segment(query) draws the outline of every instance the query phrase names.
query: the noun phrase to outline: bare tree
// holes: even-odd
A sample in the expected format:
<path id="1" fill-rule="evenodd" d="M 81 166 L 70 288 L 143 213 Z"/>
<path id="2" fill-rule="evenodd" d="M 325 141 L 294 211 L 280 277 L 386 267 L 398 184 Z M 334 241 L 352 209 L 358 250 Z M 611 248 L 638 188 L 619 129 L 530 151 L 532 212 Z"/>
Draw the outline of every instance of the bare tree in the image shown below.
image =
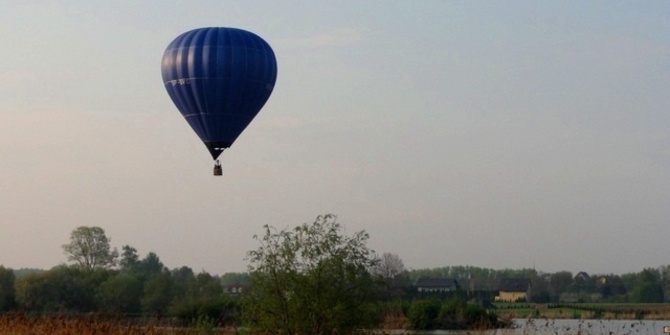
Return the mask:
<path id="1" fill-rule="evenodd" d="M 380 275 L 385 281 L 393 280 L 396 276 L 405 271 L 404 264 L 400 257 L 396 254 L 386 252 L 380 257 L 380 261 L 374 270 L 375 274 Z"/>
<path id="2" fill-rule="evenodd" d="M 396 254 L 386 252 L 382 254 L 377 264 L 373 270 L 373 273 L 381 278 L 385 285 L 386 295 L 387 299 L 391 300 L 400 297 L 404 294 L 404 290 L 409 284 L 409 274 L 404 265 L 400 257 Z"/>

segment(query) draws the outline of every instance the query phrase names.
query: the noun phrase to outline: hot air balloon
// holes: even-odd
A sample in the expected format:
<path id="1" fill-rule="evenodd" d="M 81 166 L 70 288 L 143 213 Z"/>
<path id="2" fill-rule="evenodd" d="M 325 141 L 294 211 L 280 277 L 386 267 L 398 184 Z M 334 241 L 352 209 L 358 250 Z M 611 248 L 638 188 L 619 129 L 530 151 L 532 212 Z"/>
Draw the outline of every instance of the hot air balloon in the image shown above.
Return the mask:
<path id="1" fill-rule="evenodd" d="M 206 146 L 215 162 L 214 175 L 222 175 L 222 169 L 218 158 L 223 150 L 230 147 L 259 112 L 268 99 L 276 83 L 277 69 L 275 55 L 268 43 L 254 33 L 236 28 L 211 27 L 195 29 L 181 34 L 169 44 L 164 53 L 161 66 L 162 78 L 167 92 L 179 111 Z"/>

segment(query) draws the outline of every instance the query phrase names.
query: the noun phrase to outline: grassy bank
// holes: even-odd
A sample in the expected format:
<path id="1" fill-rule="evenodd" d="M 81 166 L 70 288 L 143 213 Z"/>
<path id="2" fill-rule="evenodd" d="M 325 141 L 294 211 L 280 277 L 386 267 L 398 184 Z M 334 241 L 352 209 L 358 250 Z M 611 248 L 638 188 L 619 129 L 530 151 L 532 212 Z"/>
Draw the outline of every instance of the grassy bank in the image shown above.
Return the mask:
<path id="1" fill-rule="evenodd" d="M 558 319 L 606 319 L 629 320 L 670 320 L 670 304 L 622 304 L 604 303 L 600 304 L 596 303 L 552 304 L 510 303 L 508 304 L 503 303 L 499 304 L 495 304 L 495 312 L 500 316 L 506 318 L 535 318 Z"/>

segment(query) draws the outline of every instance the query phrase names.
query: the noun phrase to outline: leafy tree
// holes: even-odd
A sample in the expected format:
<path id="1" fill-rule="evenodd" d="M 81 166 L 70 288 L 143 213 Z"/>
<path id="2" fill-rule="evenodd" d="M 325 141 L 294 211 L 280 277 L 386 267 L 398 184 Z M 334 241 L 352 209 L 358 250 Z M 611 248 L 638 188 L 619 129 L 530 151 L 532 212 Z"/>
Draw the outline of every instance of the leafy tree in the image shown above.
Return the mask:
<path id="1" fill-rule="evenodd" d="M 14 273 L 12 269 L 6 268 L 4 266 L 0 266 L 0 312 L 7 311 L 15 307 L 15 277 Z"/>
<path id="2" fill-rule="evenodd" d="M 70 243 L 62 245 L 65 254 L 67 255 L 68 261 L 75 262 L 82 267 L 86 269 L 107 268 L 114 266 L 119 253 L 115 250 L 111 251 L 110 242 L 111 240 L 105 235 L 105 231 L 99 227 L 91 227 L 81 226 L 72 231 L 70 237 Z"/>
<path id="3" fill-rule="evenodd" d="M 50 300 L 46 293 L 47 293 L 45 276 L 41 273 L 35 272 L 29 272 L 17 279 L 15 284 L 16 292 L 16 300 L 23 309 L 30 311 L 41 310 L 45 310 L 46 302 Z"/>
<path id="4" fill-rule="evenodd" d="M 141 274 L 147 276 L 159 274 L 163 272 L 167 271 L 167 269 L 161 261 L 157 254 L 153 252 L 149 252 L 138 264 L 137 271 Z"/>
<path id="5" fill-rule="evenodd" d="M 438 318 L 441 308 L 440 302 L 437 300 L 418 300 L 413 302 L 409 309 L 408 322 L 409 328 L 415 330 L 428 330 L 435 329 L 438 324 Z"/>
<path id="6" fill-rule="evenodd" d="M 662 287 L 659 283 L 642 283 L 635 287 L 635 288 L 631 293 L 632 297 L 632 301 L 640 303 L 662 303 L 664 300 L 664 295 Z"/>
<path id="7" fill-rule="evenodd" d="M 594 293 L 596 290 L 596 276 L 590 276 L 584 272 L 579 272 L 574 276 L 573 281 L 569 289 L 570 293 L 575 293 L 582 297 L 586 297 L 590 296 L 590 293 Z M 588 301 L 591 299 L 580 298 L 581 301 Z"/>
<path id="8" fill-rule="evenodd" d="M 638 278 L 637 280 L 642 283 L 655 283 L 660 282 L 661 278 L 661 274 L 659 270 L 651 268 L 645 268 L 638 274 Z"/>
<path id="9" fill-rule="evenodd" d="M 205 321 L 213 326 L 224 326 L 228 324 L 236 324 L 238 320 L 239 309 L 237 305 L 231 298 L 224 294 L 220 279 L 204 272 L 195 275 L 187 268 L 183 267 L 172 271 L 172 275 L 174 283 L 173 290 L 173 301 L 170 310 L 171 314 L 185 322 L 197 327 Z"/>
<path id="10" fill-rule="evenodd" d="M 17 290 L 17 300 L 25 309 L 35 311 L 84 312 L 96 311 L 95 291 L 98 286 L 108 278 L 109 274 L 107 270 L 91 270 L 65 265 L 55 267 L 46 272 L 29 274 L 19 279 L 16 284 Z"/>
<path id="11" fill-rule="evenodd" d="M 183 265 L 182 267 L 175 269 L 171 271 L 172 282 L 173 282 L 172 288 L 172 292 L 173 304 L 180 304 L 189 299 L 196 290 L 195 287 L 195 275 L 192 269 Z"/>
<path id="12" fill-rule="evenodd" d="M 620 276 L 620 278 L 624 286 L 628 291 L 632 290 L 635 286 L 636 280 L 637 282 L 638 274 L 636 273 L 625 273 Z"/>
<path id="13" fill-rule="evenodd" d="M 529 277 L 531 284 L 532 289 L 531 292 L 530 301 L 538 303 L 546 303 L 550 301 L 549 282 L 549 276 L 541 275 L 535 273 Z"/>
<path id="14" fill-rule="evenodd" d="M 659 266 L 658 270 L 661 277 L 661 284 L 664 292 L 670 292 L 670 265 L 662 265 L 664 266 Z M 665 296 L 667 302 L 670 297 L 669 294 Z"/>
<path id="15" fill-rule="evenodd" d="M 530 268 L 524 268 L 520 269 L 508 269 L 496 270 L 496 278 L 532 278 L 533 276 L 537 276 L 537 270 Z"/>
<path id="16" fill-rule="evenodd" d="M 444 329 L 455 329 L 462 328 L 461 324 L 463 324 L 465 319 L 464 312 L 467 306 L 467 302 L 460 297 L 454 297 L 449 299 L 446 303 L 441 306 L 439 317 L 440 323 Z"/>
<path id="17" fill-rule="evenodd" d="M 558 302 L 561 294 L 567 292 L 568 288 L 569 288 L 573 281 L 573 276 L 571 272 L 567 271 L 560 271 L 550 275 L 549 288 L 551 299 L 554 302 Z"/>
<path id="18" fill-rule="evenodd" d="M 227 285 L 242 284 L 247 284 L 251 282 L 250 275 L 247 273 L 241 273 L 229 272 L 231 273 L 226 273 L 221 276 L 220 281 L 221 279 L 221 284 L 225 286 Z"/>
<path id="19" fill-rule="evenodd" d="M 658 270 L 654 269 L 645 269 L 638 274 L 635 286 L 631 293 L 631 297 L 634 302 L 645 303 L 659 303 L 664 301 L 664 294 L 661 282 L 661 276 Z"/>
<path id="20" fill-rule="evenodd" d="M 500 326 L 498 319 L 496 314 L 488 311 L 480 305 L 466 302 L 462 297 L 454 296 L 441 305 L 439 300 L 418 300 L 413 303 L 410 308 L 408 318 L 408 323 L 410 328 L 415 330 L 446 329 L 488 329 Z"/>
<path id="21" fill-rule="evenodd" d="M 166 313 L 172 298 L 172 288 L 173 284 L 172 279 L 169 273 L 164 272 L 162 273 L 156 274 L 146 279 L 144 283 L 143 294 L 141 301 L 142 310 L 147 313 L 162 315 Z"/>
<path id="22" fill-rule="evenodd" d="M 158 314 L 166 314 L 173 298 L 174 286 L 174 281 L 169 271 L 160 260 L 157 254 L 153 252 L 149 252 L 139 263 L 137 267 L 137 274 L 143 281 L 143 295 L 141 301 L 142 310 L 147 313 Z"/>
<path id="23" fill-rule="evenodd" d="M 197 274 L 195 278 L 195 290 L 194 295 L 196 295 L 205 298 L 215 297 L 219 296 L 223 294 L 223 288 L 220 283 L 220 280 L 206 272 L 202 272 Z"/>
<path id="24" fill-rule="evenodd" d="M 499 323 L 497 315 L 493 313 L 488 311 L 480 305 L 469 303 L 466 307 L 463 312 L 464 318 L 465 328 L 472 329 L 487 329 L 499 327 Z"/>
<path id="25" fill-rule="evenodd" d="M 135 248 L 125 244 L 122 248 L 122 252 L 121 257 L 119 264 L 121 271 L 126 272 L 135 272 L 138 268 L 140 263 L 138 254 Z"/>
<path id="26" fill-rule="evenodd" d="M 121 273 L 110 278 L 106 282 L 101 283 L 97 291 L 97 297 L 98 305 L 102 311 L 112 313 L 139 313 L 141 310 L 140 300 L 143 288 L 142 283 L 135 275 Z"/>
<path id="27" fill-rule="evenodd" d="M 625 301 L 625 297 L 627 292 L 623 282 L 620 276 L 612 274 L 600 276 L 597 281 L 596 288 L 596 293 L 600 294 L 604 300 L 609 301 Z"/>
<path id="28" fill-rule="evenodd" d="M 291 230 L 286 229 L 279 231 L 265 224 L 265 233 L 262 237 L 254 236 L 261 244 L 258 249 L 247 253 L 250 261 L 249 269 L 252 281 L 250 288 L 243 293 L 243 315 L 248 326 L 272 333 L 279 331 L 285 334 L 323 334 L 334 329 L 342 333 L 348 333 L 356 329 L 375 326 L 379 323 L 379 310 L 375 304 L 379 292 L 369 271 L 377 262 L 373 251 L 366 246 L 369 235 L 362 230 L 350 237 L 343 235 L 341 226 L 333 215 L 318 216 L 313 224 L 304 224 Z"/>
<path id="29" fill-rule="evenodd" d="M 35 273 L 39 273 L 44 272 L 46 271 L 42 269 L 30 268 L 21 268 L 13 270 L 16 279 L 18 279 L 28 274 Z"/>

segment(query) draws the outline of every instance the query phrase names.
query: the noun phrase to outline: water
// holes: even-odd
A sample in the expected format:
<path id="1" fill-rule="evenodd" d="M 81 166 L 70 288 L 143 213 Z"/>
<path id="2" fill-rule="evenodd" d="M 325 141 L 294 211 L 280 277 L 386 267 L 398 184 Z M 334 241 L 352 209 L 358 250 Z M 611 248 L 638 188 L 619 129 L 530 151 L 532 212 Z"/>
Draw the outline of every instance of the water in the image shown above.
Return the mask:
<path id="1" fill-rule="evenodd" d="M 514 322 L 517 327 L 513 329 L 500 329 L 484 331 L 454 331 L 438 330 L 426 332 L 414 332 L 405 330 L 389 331 L 384 333 L 398 335 L 402 334 L 417 335 L 526 335 L 568 335 L 572 334 L 579 335 L 622 335 L 645 334 L 663 334 L 664 327 L 670 326 L 670 321 L 656 320 L 592 320 L 570 319 L 555 319 L 551 320 L 539 319 L 534 320 L 522 319 L 515 319 Z"/>

